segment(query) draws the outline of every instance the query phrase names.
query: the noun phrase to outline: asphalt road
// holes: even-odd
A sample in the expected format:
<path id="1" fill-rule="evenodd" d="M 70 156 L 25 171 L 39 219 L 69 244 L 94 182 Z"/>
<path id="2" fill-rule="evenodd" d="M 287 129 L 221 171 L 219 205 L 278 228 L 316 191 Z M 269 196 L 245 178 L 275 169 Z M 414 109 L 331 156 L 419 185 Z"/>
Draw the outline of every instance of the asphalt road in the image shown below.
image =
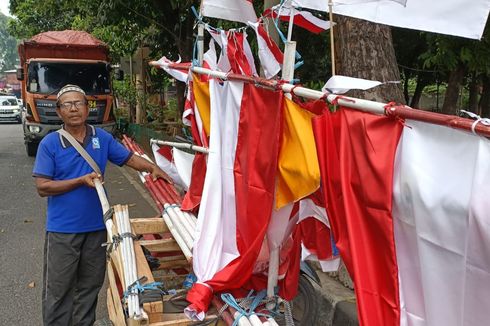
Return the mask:
<path id="1" fill-rule="evenodd" d="M 30 326 L 42 324 L 41 309 L 42 266 L 46 204 L 46 199 L 38 197 L 31 174 L 35 158 L 28 157 L 25 152 L 21 125 L 0 123 L 0 257 L 0 325 Z M 130 204 L 130 217 L 141 217 L 156 216 L 156 211 L 151 204 L 151 200 L 140 185 L 135 175 L 127 168 L 108 166 L 105 178 L 105 185 L 109 195 L 109 201 L 114 204 Z M 99 299 L 98 318 L 106 316 L 105 303 L 105 290 L 103 290 Z"/>

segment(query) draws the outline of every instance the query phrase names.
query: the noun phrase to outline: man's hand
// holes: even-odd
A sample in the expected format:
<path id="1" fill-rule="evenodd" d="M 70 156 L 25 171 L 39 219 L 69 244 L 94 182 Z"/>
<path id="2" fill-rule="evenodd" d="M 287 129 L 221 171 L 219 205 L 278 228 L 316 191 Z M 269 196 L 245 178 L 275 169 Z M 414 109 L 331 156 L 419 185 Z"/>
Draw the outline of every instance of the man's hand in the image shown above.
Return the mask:
<path id="1" fill-rule="evenodd" d="M 95 188 L 94 178 L 95 179 L 97 178 L 100 179 L 102 183 L 102 176 L 101 176 L 94 172 L 91 173 L 80 177 L 82 184 L 87 186 Z"/>
<path id="2" fill-rule="evenodd" d="M 159 178 L 164 179 L 167 183 L 172 184 L 173 184 L 173 180 L 162 170 L 156 165 L 153 165 L 153 168 L 151 173 L 153 181 L 155 181 Z"/>

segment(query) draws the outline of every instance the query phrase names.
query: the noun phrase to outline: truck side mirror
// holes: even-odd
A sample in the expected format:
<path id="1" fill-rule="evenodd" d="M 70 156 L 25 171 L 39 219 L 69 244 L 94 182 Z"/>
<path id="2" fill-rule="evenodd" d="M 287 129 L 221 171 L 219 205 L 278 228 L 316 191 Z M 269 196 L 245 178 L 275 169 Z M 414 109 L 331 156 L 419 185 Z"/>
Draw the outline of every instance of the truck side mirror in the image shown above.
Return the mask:
<path id="1" fill-rule="evenodd" d="M 122 81 L 124 78 L 124 71 L 121 69 L 116 69 L 114 72 L 114 78 L 119 81 Z"/>
<path id="2" fill-rule="evenodd" d="M 22 68 L 17 68 L 16 70 L 16 74 L 17 80 L 21 81 L 24 80 L 24 69 Z"/>

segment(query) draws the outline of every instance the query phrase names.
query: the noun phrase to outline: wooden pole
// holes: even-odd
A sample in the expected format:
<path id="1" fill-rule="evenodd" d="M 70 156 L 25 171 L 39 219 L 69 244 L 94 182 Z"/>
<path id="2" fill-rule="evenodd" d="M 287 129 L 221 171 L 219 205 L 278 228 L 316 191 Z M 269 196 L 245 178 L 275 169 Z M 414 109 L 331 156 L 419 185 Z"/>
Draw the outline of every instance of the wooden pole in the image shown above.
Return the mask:
<path id="1" fill-rule="evenodd" d="M 332 76 L 336 75 L 335 56 L 335 48 L 334 35 L 333 8 L 333 4 L 332 0 L 328 0 L 329 11 L 330 29 L 330 39 L 331 59 L 331 68 L 332 72 L 331 74 Z"/>

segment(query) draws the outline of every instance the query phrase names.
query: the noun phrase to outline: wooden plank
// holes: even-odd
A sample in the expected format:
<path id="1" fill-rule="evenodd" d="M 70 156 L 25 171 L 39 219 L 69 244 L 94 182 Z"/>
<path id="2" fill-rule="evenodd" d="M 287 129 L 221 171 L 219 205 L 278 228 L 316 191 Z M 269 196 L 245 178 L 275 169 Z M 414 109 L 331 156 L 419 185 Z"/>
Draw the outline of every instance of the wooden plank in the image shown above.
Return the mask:
<path id="1" fill-rule="evenodd" d="M 159 239 L 157 240 L 142 240 L 136 241 L 142 246 L 143 246 L 152 252 L 164 252 L 181 251 L 181 250 L 177 243 L 174 239 Z"/>
<path id="2" fill-rule="evenodd" d="M 108 309 L 112 309 L 112 313 L 113 317 L 111 317 L 111 321 L 117 326 L 126 326 L 125 318 L 124 314 L 120 300 L 119 294 L 116 283 L 116 279 L 112 265 L 110 261 L 107 264 L 107 272 L 110 292 L 111 296 L 107 296 Z M 110 300 L 112 303 L 111 305 Z M 111 312 L 108 313 L 111 314 Z M 109 295 L 109 290 L 108 293 Z"/>
<path id="3" fill-rule="evenodd" d="M 165 261 L 160 261 L 160 266 L 157 268 L 160 270 L 164 269 L 181 268 L 185 268 L 190 266 L 188 261 L 185 259 L 181 260 L 177 260 Z"/>
<path id="4" fill-rule="evenodd" d="M 147 279 L 146 283 L 150 283 L 154 282 L 154 278 L 142 249 L 140 243 L 140 241 L 136 241 L 135 243 L 134 241 L 134 248 L 136 261 L 136 265 L 138 278 L 144 277 L 145 275 Z"/>
<path id="5" fill-rule="evenodd" d="M 157 234 L 169 232 L 168 228 L 161 217 L 145 218 L 133 218 L 130 220 L 133 231 L 136 234 Z"/>

